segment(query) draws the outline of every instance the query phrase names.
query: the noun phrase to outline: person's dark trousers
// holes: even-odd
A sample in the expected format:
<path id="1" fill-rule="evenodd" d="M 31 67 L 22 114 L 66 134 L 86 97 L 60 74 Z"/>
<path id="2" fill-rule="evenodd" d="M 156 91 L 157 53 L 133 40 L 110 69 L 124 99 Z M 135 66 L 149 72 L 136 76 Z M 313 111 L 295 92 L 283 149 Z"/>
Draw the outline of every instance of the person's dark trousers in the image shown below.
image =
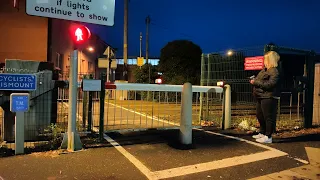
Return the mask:
<path id="1" fill-rule="evenodd" d="M 276 127 L 277 107 L 277 99 L 271 98 L 260 98 L 262 99 L 257 99 L 256 112 L 256 116 L 259 122 L 260 126 L 260 133 L 265 135 L 269 137 L 270 138 L 274 132 Z"/>

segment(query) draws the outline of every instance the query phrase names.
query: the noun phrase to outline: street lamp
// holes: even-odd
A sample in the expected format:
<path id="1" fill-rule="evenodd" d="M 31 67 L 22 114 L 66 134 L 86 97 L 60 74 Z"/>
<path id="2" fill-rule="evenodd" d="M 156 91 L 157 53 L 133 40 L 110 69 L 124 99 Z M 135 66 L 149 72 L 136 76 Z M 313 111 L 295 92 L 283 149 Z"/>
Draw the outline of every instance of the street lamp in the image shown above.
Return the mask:
<path id="1" fill-rule="evenodd" d="M 231 56 L 233 53 L 232 49 L 231 51 L 230 49 L 227 53 L 228 56 Z"/>
<path id="2" fill-rule="evenodd" d="M 91 47 L 90 47 L 87 49 L 91 52 L 93 52 L 95 50 Z"/>

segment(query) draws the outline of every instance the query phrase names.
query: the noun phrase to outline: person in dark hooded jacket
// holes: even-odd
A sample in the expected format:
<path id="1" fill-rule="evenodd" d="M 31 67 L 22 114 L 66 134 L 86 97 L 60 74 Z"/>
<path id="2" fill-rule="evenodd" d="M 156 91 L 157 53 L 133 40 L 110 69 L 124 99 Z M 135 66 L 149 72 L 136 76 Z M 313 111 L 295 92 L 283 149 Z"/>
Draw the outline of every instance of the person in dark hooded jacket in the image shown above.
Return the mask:
<path id="1" fill-rule="evenodd" d="M 255 138 L 257 142 L 264 143 L 272 143 L 272 135 L 275 131 L 276 127 L 277 103 L 280 98 L 281 93 L 280 90 L 280 69 L 278 65 L 280 58 L 279 54 L 274 51 L 270 51 L 264 55 L 264 62 L 265 68 L 260 71 L 256 78 L 249 81 L 253 86 L 253 94 L 257 101 L 256 110 L 256 116 L 259 122 L 260 126 L 260 132 L 258 135 L 254 135 L 253 138 Z"/>

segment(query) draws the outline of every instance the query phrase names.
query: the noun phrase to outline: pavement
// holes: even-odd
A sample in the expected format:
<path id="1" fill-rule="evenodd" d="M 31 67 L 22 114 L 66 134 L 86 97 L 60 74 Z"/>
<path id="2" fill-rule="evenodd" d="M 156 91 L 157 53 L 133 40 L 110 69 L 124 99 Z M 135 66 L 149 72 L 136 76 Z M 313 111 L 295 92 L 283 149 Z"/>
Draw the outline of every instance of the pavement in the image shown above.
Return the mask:
<path id="1" fill-rule="evenodd" d="M 179 143 L 179 130 L 153 130 L 141 132 L 113 133 L 109 133 L 105 135 L 105 139 L 109 142 L 110 146 L 101 148 L 93 148 L 66 154 L 57 154 L 56 152 L 40 153 L 2 158 L 0 160 L 0 180 L 21 179 L 47 179 L 51 180 L 56 179 L 131 179 L 135 180 L 150 179 L 228 179 L 232 180 L 243 179 L 319 179 L 320 167 L 320 145 L 319 136 L 312 139 L 301 141 L 282 142 L 266 145 L 256 143 L 247 135 L 226 135 L 218 132 L 199 130 L 193 130 L 193 142 L 192 146 L 184 146 Z"/>

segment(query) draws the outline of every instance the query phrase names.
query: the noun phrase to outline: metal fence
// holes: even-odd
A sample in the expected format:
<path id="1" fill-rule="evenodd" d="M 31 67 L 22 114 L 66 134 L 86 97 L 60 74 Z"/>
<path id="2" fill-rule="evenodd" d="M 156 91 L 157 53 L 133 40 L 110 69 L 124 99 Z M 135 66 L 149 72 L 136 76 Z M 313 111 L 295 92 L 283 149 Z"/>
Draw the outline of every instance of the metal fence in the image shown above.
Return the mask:
<path id="1" fill-rule="evenodd" d="M 207 86 L 214 85 L 219 81 L 223 81 L 227 84 L 231 84 L 232 94 L 232 123 L 235 127 L 245 120 L 249 121 L 252 126 L 258 125 L 255 116 L 255 100 L 252 94 L 252 86 L 249 82 L 249 76 L 256 75 L 260 72 L 256 70 L 250 71 L 244 70 L 244 66 L 245 58 L 248 57 L 263 56 L 267 46 L 261 47 L 248 48 L 244 49 L 225 52 L 221 52 L 206 54 L 202 54 L 201 71 L 201 85 Z M 278 119 L 277 124 L 278 128 L 290 128 L 303 127 L 304 121 L 305 95 L 305 91 L 299 91 L 297 88 L 299 82 L 295 78 L 304 75 L 306 70 L 304 65 L 309 55 L 311 54 L 305 53 L 309 51 L 299 51 L 294 49 L 284 48 L 286 51 L 281 50 L 279 47 L 277 51 L 281 55 L 280 65 L 283 71 L 282 91 L 280 100 L 278 104 Z M 304 53 L 298 53 L 300 52 L 306 52 Z"/>
<path id="2" fill-rule="evenodd" d="M 153 128 L 158 129 L 164 129 L 177 127 L 180 121 L 181 107 L 181 91 L 175 91 L 169 88 L 162 90 L 150 90 L 154 85 L 145 84 L 143 89 L 139 90 L 134 90 L 137 84 L 126 84 L 126 88 L 121 90 L 107 89 L 104 102 L 101 102 L 100 98 L 100 92 L 84 92 L 79 88 L 78 94 L 77 113 L 77 123 L 78 131 L 94 130 L 97 131 L 100 125 L 101 104 L 103 107 L 104 130 L 108 132 L 113 131 L 135 131 Z M 199 120 L 200 112 L 200 92 L 193 92 L 193 126 L 198 127 L 204 125 L 217 126 L 221 126 L 222 110 L 222 93 L 208 92 L 204 94 L 210 98 L 203 98 L 203 113 L 201 118 Z M 57 125 L 66 131 L 68 112 L 68 89 L 59 89 L 58 102 L 59 111 L 59 116 L 57 119 Z M 90 93 L 92 97 L 91 106 L 89 98 Z"/>
<path id="3" fill-rule="evenodd" d="M 147 129 L 170 129 L 179 127 L 181 118 L 181 94 L 182 86 L 161 85 L 139 84 L 119 84 L 116 85 L 118 90 L 107 89 L 106 91 L 104 125 L 104 131 L 133 131 Z M 193 86 L 192 111 L 192 125 L 195 127 L 199 127 L 206 123 L 204 119 L 206 119 L 211 115 L 216 117 L 215 125 L 220 126 L 222 119 L 222 88 L 218 87 L 205 87 Z M 210 102 L 206 103 L 206 99 L 204 99 L 205 108 L 210 109 L 206 107 L 210 105 L 211 112 L 204 115 L 206 117 L 199 120 L 200 112 L 200 92 L 202 92 L 207 88 L 206 94 L 211 97 Z M 214 92 L 210 92 L 209 89 L 215 89 L 213 88 L 219 89 Z"/>
<path id="4" fill-rule="evenodd" d="M 56 99 L 54 99 L 54 91 L 55 91 L 53 79 L 53 75 L 52 71 L 34 71 L 27 69 L 6 68 L 2 68 L 0 71 L 2 73 L 25 74 L 34 74 L 37 78 L 37 90 L 29 92 L 30 96 L 30 110 L 24 114 L 25 124 L 25 147 L 33 147 L 37 144 L 41 144 L 48 141 L 50 139 L 49 136 L 42 136 L 42 134 L 49 132 L 50 134 L 50 125 L 56 114 L 51 112 L 56 111 L 54 107 L 56 104 Z M 20 91 L 0 91 L 0 106 L 1 104 L 0 113 L 0 156 L 2 156 L 4 150 L 9 149 L 14 149 L 15 131 L 15 113 L 10 111 L 10 94 L 16 92 L 22 92 Z"/>
<path id="5" fill-rule="evenodd" d="M 47 83 L 52 80 L 52 76 L 45 78 L 41 76 L 38 77 L 38 81 L 37 92 L 42 92 L 31 97 L 31 109 L 25 116 L 26 120 L 25 127 L 25 140 L 26 138 L 25 147 L 28 148 L 35 148 L 41 145 L 50 143 L 53 137 L 59 136 L 60 141 L 61 139 L 60 135 L 67 131 L 68 123 L 68 114 L 69 107 L 68 102 L 69 96 L 69 92 L 67 84 L 68 82 L 68 74 L 60 74 L 60 81 L 52 81 L 52 83 Z M 3 91 L 1 97 L 0 120 L 0 148 L 5 147 L 10 149 L 14 149 L 14 143 L 15 133 L 14 129 L 15 119 L 15 114 L 10 112 L 10 104 L 8 98 L 12 92 L 7 92 Z M 81 89 L 81 82 L 83 78 L 96 78 L 90 73 L 83 73 L 79 74 L 77 116 L 77 130 L 80 132 L 86 132 L 88 129 L 88 111 L 83 111 L 88 105 L 89 97 L 95 105 L 93 106 L 91 113 L 93 115 L 97 115 L 97 110 L 99 102 L 100 92 L 83 92 Z M 27 70 L 18 70 L 12 68 L 2 69 L 2 73 L 35 73 L 35 72 Z M 51 89 L 47 89 L 49 85 Z"/>

